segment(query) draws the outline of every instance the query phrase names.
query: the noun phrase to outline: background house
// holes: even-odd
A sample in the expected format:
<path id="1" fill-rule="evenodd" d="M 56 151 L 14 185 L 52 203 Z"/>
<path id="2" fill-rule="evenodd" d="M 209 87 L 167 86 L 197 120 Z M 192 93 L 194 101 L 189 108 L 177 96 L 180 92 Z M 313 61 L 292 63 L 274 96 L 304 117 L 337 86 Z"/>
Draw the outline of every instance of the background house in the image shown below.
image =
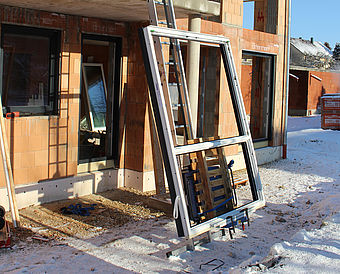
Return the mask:
<path id="1" fill-rule="evenodd" d="M 138 39 L 138 28 L 148 25 L 148 14 L 145 0 L 136 0 L 44 1 L 0 0 L 0 8 L 2 61 L 2 100 L 4 113 L 19 112 L 21 116 L 5 120 L 19 208 L 34 204 L 47 202 L 122 187 L 131 187 L 144 191 L 155 189 L 155 181 L 148 92 L 141 50 Z M 179 28 L 224 36 L 230 39 L 237 72 L 241 83 L 250 126 L 256 149 L 257 159 L 260 164 L 281 158 L 284 150 L 286 79 L 286 62 L 288 22 L 288 0 L 268 0 L 254 1 L 254 29 L 243 29 L 243 5 L 250 1 L 236 0 L 213 1 L 201 0 L 174 0 Z M 195 107 L 197 112 L 197 124 L 203 126 L 203 132 L 212 132 L 222 136 L 233 136 L 238 133 L 230 97 L 222 97 L 220 91 L 227 88 L 226 76 L 221 69 L 219 50 L 202 45 L 198 47 L 201 54 L 195 56 L 190 46 L 183 44 L 183 52 L 188 64 L 193 61 L 199 63 L 194 71 L 187 71 L 189 88 L 200 99 L 204 93 L 205 101 Z M 226 152 L 235 159 L 238 168 L 244 168 L 239 147 L 231 147 Z M 0 166 L 0 197 L 6 197 L 4 170 Z M 98 91 L 95 105 L 89 90 L 94 87 Z M 8 202 L 1 200 L 5 207 Z"/>
<path id="2" fill-rule="evenodd" d="M 298 66 L 312 68 L 323 69 L 327 69 L 331 68 L 333 60 L 332 57 L 332 51 L 325 46 L 325 45 L 320 42 L 316 41 L 312 38 L 309 40 L 305 40 L 301 38 L 291 38 L 290 43 L 291 47 L 290 52 L 290 66 Z"/>

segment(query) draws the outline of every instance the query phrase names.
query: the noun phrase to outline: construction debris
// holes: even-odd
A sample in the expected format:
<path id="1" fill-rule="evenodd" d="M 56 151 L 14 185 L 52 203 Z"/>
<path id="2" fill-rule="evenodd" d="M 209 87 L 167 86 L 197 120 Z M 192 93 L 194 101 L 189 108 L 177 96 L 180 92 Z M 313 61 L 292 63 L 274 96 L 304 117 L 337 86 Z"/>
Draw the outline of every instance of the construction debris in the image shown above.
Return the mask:
<path id="1" fill-rule="evenodd" d="M 32 239 L 37 240 L 44 242 L 48 242 L 51 241 L 47 238 L 43 237 L 39 235 L 36 235 L 32 237 Z"/>
<path id="2" fill-rule="evenodd" d="M 63 207 L 59 210 L 64 214 L 67 215 L 76 214 L 74 215 L 86 216 L 90 216 L 90 211 L 94 210 L 97 204 L 92 204 L 88 207 L 82 207 L 84 206 L 80 203 L 76 203 L 78 204 L 72 204 L 67 207 Z"/>

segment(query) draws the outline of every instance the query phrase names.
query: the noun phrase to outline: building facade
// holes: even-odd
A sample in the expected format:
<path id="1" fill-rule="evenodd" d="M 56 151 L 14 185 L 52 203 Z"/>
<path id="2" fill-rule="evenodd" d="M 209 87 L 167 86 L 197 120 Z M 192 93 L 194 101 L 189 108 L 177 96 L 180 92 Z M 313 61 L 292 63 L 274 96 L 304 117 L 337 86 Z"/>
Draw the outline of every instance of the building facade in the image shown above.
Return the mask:
<path id="1" fill-rule="evenodd" d="M 0 1 L 1 41 L 1 94 L 11 161 L 19 208 L 31 205 L 93 193 L 121 187 L 132 187 L 142 191 L 155 190 L 154 150 L 150 125 L 151 111 L 141 49 L 138 40 L 138 28 L 148 25 L 148 15 L 146 1 L 139 0 L 127 1 L 98 0 L 84 1 L 12 1 Z M 243 29 L 243 7 L 245 3 L 241 0 L 207 1 L 174 1 L 178 28 L 225 36 L 230 39 L 234 57 L 259 164 L 282 158 L 284 145 L 286 83 L 286 64 L 288 20 L 288 0 L 274 0 L 254 1 L 254 29 Z M 228 87 L 221 66 L 219 53 L 201 44 L 198 57 L 192 57 L 193 48 L 184 44 L 183 51 L 187 65 L 189 89 L 195 90 L 199 99 L 204 94 L 213 94 L 214 102 L 206 101 L 206 105 L 197 107 L 197 124 L 201 114 L 209 121 L 209 103 L 215 120 L 217 133 L 232 136 L 236 129 L 230 98 L 221 97 L 219 91 Z M 0 197 L 6 197 L 4 169 L 0 166 Z M 228 153 L 236 158 L 240 150 L 235 146 Z M 200 68 L 190 72 L 190 65 L 197 61 Z M 190 79 L 196 79 L 196 88 L 190 84 Z M 209 122 L 203 127 L 209 131 Z"/>

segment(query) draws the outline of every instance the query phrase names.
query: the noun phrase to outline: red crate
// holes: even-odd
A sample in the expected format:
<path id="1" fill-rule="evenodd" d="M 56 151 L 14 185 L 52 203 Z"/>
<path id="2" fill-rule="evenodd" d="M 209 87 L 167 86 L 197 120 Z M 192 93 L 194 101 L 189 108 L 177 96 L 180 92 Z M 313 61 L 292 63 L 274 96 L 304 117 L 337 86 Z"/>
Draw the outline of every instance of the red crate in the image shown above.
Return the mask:
<path id="1" fill-rule="evenodd" d="M 340 94 L 329 94 L 322 97 L 321 96 L 321 101 L 322 111 L 329 113 L 332 112 L 336 112 L 340 111 Z"/>
<path id="2" fill-rule="evenodd" d="M 323 113 L 321 117 L 321 128 L 324 129 L 333 129 L 340 130 L 340 112 L 333 114 L 335 113 L 330 114 L 326 113 Z"/>
<path id="3" fill-rule="evenodd" d="M 321 98 L 321 128 L 324 129 L 331 129 L 340 130 L 340 94 L 338 93 L 336 94 L 327 94 L 322 97 Z"/>

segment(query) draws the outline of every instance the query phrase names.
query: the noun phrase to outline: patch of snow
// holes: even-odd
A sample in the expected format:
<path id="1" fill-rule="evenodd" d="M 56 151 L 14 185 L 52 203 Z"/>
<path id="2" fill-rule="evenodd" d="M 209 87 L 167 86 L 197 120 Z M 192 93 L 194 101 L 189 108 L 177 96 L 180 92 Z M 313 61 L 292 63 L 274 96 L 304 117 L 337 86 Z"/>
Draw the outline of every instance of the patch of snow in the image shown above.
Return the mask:
<path id="1" fill-rule="evenodd" d="M 330 221 L 325 222 L 320 229 L 315 229 L 311 231 L 302 230 L 296 234 L 290 241 L 274 245 L 271 250 L 270 255 L 267 259 L 277 257 L 283 258 L 275 265 L 265 270 L 266 273 L 336 273 L 340 273 L 340 221 L 339 223 L 340 215 L 338 212 Z"/>

